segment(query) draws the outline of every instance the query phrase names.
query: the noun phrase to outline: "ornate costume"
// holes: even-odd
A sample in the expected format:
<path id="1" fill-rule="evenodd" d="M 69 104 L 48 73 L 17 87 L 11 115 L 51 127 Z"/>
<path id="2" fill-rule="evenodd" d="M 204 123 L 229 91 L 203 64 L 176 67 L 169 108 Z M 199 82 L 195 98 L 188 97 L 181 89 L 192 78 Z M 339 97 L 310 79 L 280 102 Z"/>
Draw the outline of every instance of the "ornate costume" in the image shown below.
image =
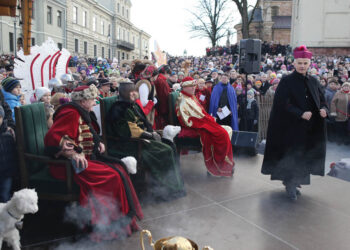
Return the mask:
<path id="1" fill-rule="evenodd" d="M 209 173 L 215 176 L 232 176 L 233 172 L 234 164 L 232 151 L 232 147 L 229 134 L 223 127 L 216 123 L 214 118 L 207 113 L 195 97 L 183 91 L 182 90 L 176 104 L 176 110 L 177 116 L 182 127 L 186 129 L 190 128 L 190 130 L 195 131 L 200 137 L 206 166 Z"/>
<path id="2" fill-rule="evenodd" d="M 97 239 L 111 239 L 119 237 L 114 229 L 116 225 L 125 233 L 130 235 L 133 230 L 139 229 L 136 223 L 136 216 L 141 220 L 143 216 L 138 199 L 123 162 L 115 158 L 106 158 L 99 154 L 98 147 L 100 143 L 100 139 L 98 135 L 99 129 L 93 112 L 88 112 L 75 103 L 67 103 L 58 108 L 54 115 L 54 122 L 51 128 L 45 136 L 45 143 L 47 154 L 56 157 L 61 150 L 62 145 L 66 139 L 74 144 L 85 156 L 88 162 L 87 168 L 78 174 L 74 172 L 74 179 L 80 188 L 80 202 L 81 206 L 89 210 L 91 217 L 91 224 L 98 229 L 104 228 L 105 229 L 96 233 Z M 65 169 L 63 166 L 54 165 L 50 167 L 50 172 L 53 177 L 58 179 L 65 180 L 66 176 Z"/>

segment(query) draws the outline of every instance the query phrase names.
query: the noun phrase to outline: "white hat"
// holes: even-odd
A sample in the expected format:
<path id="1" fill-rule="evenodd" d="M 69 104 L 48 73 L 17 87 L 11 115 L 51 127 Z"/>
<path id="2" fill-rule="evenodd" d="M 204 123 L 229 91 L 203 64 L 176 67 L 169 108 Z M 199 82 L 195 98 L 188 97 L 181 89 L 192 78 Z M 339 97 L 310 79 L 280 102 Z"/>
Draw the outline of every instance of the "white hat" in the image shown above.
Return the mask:
<path id="1" fill-rule="evenodd" d="M 35 92 L 36 98 L 39 102 L 40 100 L 45 94 L 50 93 L 52 92 L 46 87 L 39 87 L 35 89 Z"/>

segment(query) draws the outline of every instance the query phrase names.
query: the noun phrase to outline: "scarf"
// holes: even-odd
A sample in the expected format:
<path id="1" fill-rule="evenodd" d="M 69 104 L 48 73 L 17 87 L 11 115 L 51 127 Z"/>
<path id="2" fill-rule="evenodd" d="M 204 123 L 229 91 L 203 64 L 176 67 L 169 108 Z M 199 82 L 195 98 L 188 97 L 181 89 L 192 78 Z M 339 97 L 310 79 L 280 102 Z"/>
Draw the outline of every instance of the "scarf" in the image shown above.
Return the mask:
<path id="1" fill-rule="evenodd" d="M 247 109 L 251 109 L 251 106 L 252 102 L 256 99 L 253 98 L 247 98 Z"/>

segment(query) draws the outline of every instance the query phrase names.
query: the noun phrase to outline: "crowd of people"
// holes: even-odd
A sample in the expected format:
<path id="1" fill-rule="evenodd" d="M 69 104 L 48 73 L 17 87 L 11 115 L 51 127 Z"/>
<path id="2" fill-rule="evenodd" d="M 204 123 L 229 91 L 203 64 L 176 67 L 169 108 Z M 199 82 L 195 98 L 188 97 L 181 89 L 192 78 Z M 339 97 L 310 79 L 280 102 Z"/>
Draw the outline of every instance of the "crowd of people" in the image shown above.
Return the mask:
<path id="1" fill-rule="evenodd" d="M 234 166 L 230 137 L 233 130 L 258 131 L 259 107 L 256 96 L 274 96 L 281 79 L 294 71 L 293 57 L 289 52 L 289 46 L 264 43 L 260 73 L 247 75 L 239 72 L 239 62 L 232 63 L 236 47 L 210 49 L 205 57 L 168 57 L 168 64 L 156 67 L 154 62 L 146 59 L 120 62 L 100 58 L 92 59 L 74 57 L 70 64 L 70 73 L 50 80 L 48 86 L 37 88 L 34 95 L 30 98 L 31 102 L 44 102 L 48 129 L 45 141 L 48 155 L 55 158 L 68 158 L 78 167 L 74 177 L 81 190 L 80 203 L 91 210 L 91 224 L 99 224 L 107 216 L 111 222 L 127 216 L 129 221 L 123 227 L 127 233 L 137 229 L 136 217 L 143 218 L 141 207 L 138 199 L 142 192 L 136 192 L 125 168 L 125 162 L 119 160 L 129 156 L 138 157 L 137 144 L 129 140 L 122 140 L 117 143 L 109 143 L 108 153 L 113 159 L 104 157 L 105 146 L 100 136 L 99 117 L 93 114 L 102 97 L 119 96 L 107 115 L 106 123 L 108 132 L 115 137 L 126 139 L 135 138 L 147 139 L 150 143 L 143 147 L 142 155 L 143 163 L 150 176 L 146 184 L 150 190 L 147 197 L 157 201 L 165 201 L 186 195 L 173 141 L 164 141 L 157 131 L 163 129 L 170 124 L 169 113 L 176 113 L 181 129 L 177 137 L 182 138 L 200 138 L 203 145 L 203 153 L 208 174 L 215 176 L 233 176 Z M 313 56 L 308 72 L 309 76 L 317 79 L 330 111 L 327 120 L 329 140 L 349 144 L 350 83 L 348 79 L 350 74 L 350 58 L 343 56 Z M 15 121 L 14 108 L 26 104 L 21 89 L 21 83 L 13 75 L 13 56 L 2 56 L 0 64 L 0 202 L 6 202 L 10 197 L 12 182 L 16 170 Z M 62 180 L 66 178 L 62 167 L 52 166 L 50 171 L 53 177 Z M 173 92 L 179 92 L 175 110 L 169 110 L 169 96 Z M 105 200 L 105 193 L 113 193 L 109 198 L 118 201 L 114 207 Z M 115 237 L 101 233 L 102 238 Z"/>

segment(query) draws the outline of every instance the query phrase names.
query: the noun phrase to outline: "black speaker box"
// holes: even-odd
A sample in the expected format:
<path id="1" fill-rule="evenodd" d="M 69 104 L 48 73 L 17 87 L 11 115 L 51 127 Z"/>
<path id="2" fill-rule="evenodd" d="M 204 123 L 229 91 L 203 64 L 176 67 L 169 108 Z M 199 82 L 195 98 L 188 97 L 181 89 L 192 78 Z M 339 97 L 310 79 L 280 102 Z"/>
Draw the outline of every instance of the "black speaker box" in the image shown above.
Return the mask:
<path id="1" fill-rule="evenodd" d="M 241 41 L 240 39 L 240 44 L 239 53 L 240 51 L 239 69 L 240 73 L 253 74 L 255 74 L 260 73 L 261 53 L 261 40 L 257 39 L 242 39 Z"/>
<path id="2" fill-rule="evenodd" d="M 239 150 L 247 153 L 251 155 L 255 155 L 257 154 L 258 142 L 258 134 L 257 132 L 237 131 L 233 131 L 231 142 L 232 142 L 233 148 L 235 151 Z"/>

